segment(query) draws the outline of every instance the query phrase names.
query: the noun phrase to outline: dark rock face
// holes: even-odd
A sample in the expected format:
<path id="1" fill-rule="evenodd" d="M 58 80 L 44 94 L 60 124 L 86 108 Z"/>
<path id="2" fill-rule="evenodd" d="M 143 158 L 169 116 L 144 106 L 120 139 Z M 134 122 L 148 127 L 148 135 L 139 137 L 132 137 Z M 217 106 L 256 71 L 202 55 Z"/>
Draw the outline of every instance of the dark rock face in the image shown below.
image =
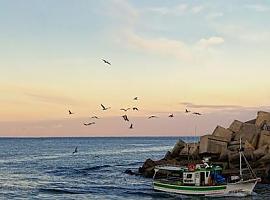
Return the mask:
<path id="1" fill-rule="evenodd" d="M 163 159 L 156 161 L 149 159 L 146 160 L 142 167 L 139 168 L 139 173 L 146 177 L 152 177 L 154 173 L 154 167 L 158 165 L 172 164 L 173 165 L 185 165 L 191 162 L 194 163 L 201 163 L 201 160 L 205 157 L 211 157 L 210 162 L 222 166 L 224 175 L 233 175 L 239 173 L 239 152 L 240 136 L 242 140 L 242 146 L 244 149 L 244 154 L 257 176 L 261 178 L 264 183 L 270 183 L 270 113 L 261 111 L 259 111 L 256 119 L 245 122 L 241 122 L 236 119 L 228 128 L 224 128 L 218 125 L 211 135 L 202 136 L 199 143 L 186 143 L 182 140 L 178 140 L 172 150 L 173 151 L 168 151 Z M 243 168 L 247 167 L 243 163 Z"/>

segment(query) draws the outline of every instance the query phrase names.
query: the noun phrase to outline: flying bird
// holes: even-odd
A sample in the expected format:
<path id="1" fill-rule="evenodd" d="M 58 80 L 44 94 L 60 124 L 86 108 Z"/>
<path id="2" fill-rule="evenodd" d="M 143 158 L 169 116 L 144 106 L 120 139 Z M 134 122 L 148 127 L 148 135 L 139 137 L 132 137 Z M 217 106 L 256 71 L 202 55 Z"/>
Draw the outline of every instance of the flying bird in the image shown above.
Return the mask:
<path id="1" fill-rule="evenodd" d="M 95 124 L 95 122 L 92 122 L 88 123 L 84 123 L 85 126 L 87 126 Z"/>
<path id="2" fill-rule="evenodd" d="M 99 117 L 95 116 L 90 117 L 93 119 L 99 119 Z"/>
<path id="3" fill-rule="evenodd" d="M 192 112 L 191 111 L 186 109 L 185 112 L 186 113 Z"/>
<path id="4" fill-rule="evenodd" d="M 112 64 L 108 61 L 104 59 L 101 60 L 106 64 L 110 65 Z"/>
<path id="5" fill-rule="evenodd" d="M 132 109 L 138 111 L 138 108 L 137 107 L 133 107 Z"/>
<path id="6" fill-rule="evenodd" d="M 129 129 L 133 129 L 133 124 L 131 124 L 129 128 Z"/>
<path id="7" fill-rule="evenodd" d="M 126 116 L 128 115 L 124 115 L 122 116 L 125 121 L 129 121 L 128 117 Z"/>
<path id="8" fill-rule="evenodd" d="M 151 115 L 153 116 L 149 116 L 148 119 L 155 118 L 159 118 L 157 116 Z"/>
<path id="9" fill-rule="evenodd" d="M 203 115 L 201 113 L 197 112 L 193 112 L 192 114 L 199 115 Z"/>
<path id="10" fill-rule="evenodd" d="M 78 148 L 77 146 L 73 152 L 73 154 L 77 153 L 78 152 Z"/>
<path id="11" fill-rule="evenodd" d="M 173 117 L 175 116 L 172 114 L 171 113 L 168 117 L 172 118 Z"/>
<path id="12" fill-rule="evenodd" d="M 74 113 L 69 110 L 69 115 L 74 114 Z"/>
<path id="13" fill-rule="evenodd" d="M 138 100 L 138 97 L 134 97 L 133 100 Z"/>
<path id="14" fill-rule="evenodd" d="M 102 103 L 101 106 L 103 110 L 107 110 L 111 108 L 109 107 L 105 107 Z"/>
<path id="15" fill-rule="evenodd" d="M 124 108 L 119 109 L 126 112 L 131 108 L 124 109 Z"/>

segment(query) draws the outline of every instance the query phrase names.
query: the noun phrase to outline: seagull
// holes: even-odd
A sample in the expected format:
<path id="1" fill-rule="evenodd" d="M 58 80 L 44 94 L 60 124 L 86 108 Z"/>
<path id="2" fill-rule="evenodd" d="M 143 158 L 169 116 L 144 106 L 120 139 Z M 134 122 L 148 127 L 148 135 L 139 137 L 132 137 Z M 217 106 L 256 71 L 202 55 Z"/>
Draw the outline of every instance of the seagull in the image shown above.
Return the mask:
<path id="1" fill-rule="evenodd" d="M 95 122 L 92 122 L 88 123 L 84 123 L 85 126 L 87 126 L 95 124 Z"/>
<path id="2" fill-rule="evenodd" d="M 138 111 L 138 108 L 137 107 L 133 107 L 132 109 Z"/>
<path id="3" fill-rule="evenodd" d="M 69 110 L 69 114 L 72 115 L 70 114 L 75 114 Z"/>
<path id="4" fill-rule="evenodd" d="M 105 107 L 102 103 L 101 106 L 103 110 L 107 110 L 111 108 L 109 107 Z"/>
<path id="5" fill-rule="evenodd" d="M 149 117 L 147 118 L 149 119 L 153 118 L 157 118 L 159 117 L 153 115 Z"/>
<path id="6" fill-rule="evenodd" d="M 99 119 L 99 117 L 95 116 L 90 117 L 93 119 Z"/>
<path id="7" fill-rule="evenodd" d="M 191 113 L 197 115 L 201 115 L 203 114 L 196 112 Z"/>
<path id="8" fill-rule="evenodd" d="M 133 124 L 131 124 L 129 128 L 129 129 L 133 129 Z"/>
<path id="9" fill-rule="evenodd" d="M 106 64 L 111 65 L 111 63 L 104 59 L 101 60 Z"/>
<path id="10" fill-rule="evenodd" d="M 78 152 L 78 148 L 77 146 L 73 152 L 73 154 L 77 153 Z"/>
<path id="11" fill-rule="evenodd" d="M 138 100 L 138 97 L 134 97 L 133 100 Z"/>
<path id="12" fill-rule="evenodd" d="M 126 116 L 128 115 L 124 115 L 122 116 L 125 121 L 129 121 L 128 117 Z"/>
<path id="13" fill-rule="evenodd" d="M 125 111 L 125 112 L 129 110 L 131 108 L 123 109 L 125 108 L 121 108 L 120 110 Z"/>
<path id="14" fill-rule="evenodd" d="M 186 113 L 192 112 L 191 111 L 186 109 L 185 112 Z"/>
<path id="15" fill-rule="evenodd" d="M 172 114 L 171 113 L 168 117 L 172 118 L 173 117 L 175 116 Z"/>

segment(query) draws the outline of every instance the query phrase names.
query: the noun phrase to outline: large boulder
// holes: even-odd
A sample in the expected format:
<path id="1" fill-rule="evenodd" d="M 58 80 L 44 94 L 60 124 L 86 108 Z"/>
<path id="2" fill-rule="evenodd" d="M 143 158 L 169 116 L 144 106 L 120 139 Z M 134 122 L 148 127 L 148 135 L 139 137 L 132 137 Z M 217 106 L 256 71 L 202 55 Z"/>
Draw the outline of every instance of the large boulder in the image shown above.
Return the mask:
<path id="1" fill-rule="evenodd" d="M 235 133 L 240 131 L 240 130 L 242 126 L 243 122 L 236 120 L 235 119 L 228 129 Z"/>
<path id="2" fill-rule="evenodd" d="M 262 130 L 260 134 L 259 140 L 258 142 L 258 146 L 257 144 L 258 148 L 259 148 L 265 145 L 270 145 L 270 131 L 268 131 Z"/>
<path id="3" fill-rule="evenodd" d="M 233 151 L 238 151 L 240 146 L 240 141 L 239 140 L 237 141 L 232 141 L 228 143 L 228 150 Z M 242 146 L 244 146 L 245 142 L 244 143 L 242 139 Z"/>
<path id="4" fill-rule="evenodd" d="M 234 138 L 234 140 L 235 140 L 239 141 L 241 136 L 243 142 L 244 142 L 248 141 L 253 147 L 257 147 L 257 144 L 259 136 L 260 130 L 256 125 L 252 124 L 243 123 L 238 133 L 237 132 Z"/>
<path id="5" fill-rule="evenodd" d="M 261 130 L 270 131 L 270 121 L 264 121 L 264 122 L 260 128 Z"/>
<path id="6" fill-rule="evenodd" d="M 229 155 L 232 151 L 231 151 L 227 149 L 226 149 L 222 151 L 220 155 L 218 160 L 221 161 L 228 161 Z"/>
<path id="7" fill-rule="evenodd" d="M 265 165 L 270 164 L 270 154 L 269 153 L 265 155 L 258 160 L 257 159 L 256 164 L 261 165 L 259 164 Z"/>
<path id="8" fill-rule="evenodd" d="M 186 143 L 184 148 L 183 149 L 180 153 L 180 156 L 185 156 L 190 155 L 196 152 L 197 149 L 199 149 L 199 144 L 197 143 Z"/>
<path id="9" fill-rule="evenodd" d="M 174 157 L 175 157 L 179 156 L 180 152 L 185 148 L 185 142 L 183 140 L 179 139 L 174 146 L 171 152 L 171 156 Z"/>
<path id="10" fill-rule="evenodd" d="M 199 144 L 197 143 L 186 143 L 185 146 L 185 148 L 181 151 L 179 156 L 181 157 L 179 158 L 191 158 L 197 160 L 195 159 L 199 159 Z"/>
<path id="11" fill-rule="evenodd" d="M 232 133 L 233 133 L 231 130 L 224 128 L 220 126 L 217 126 L 212 134 L 212 135 L 224 138 L 228 141 L 230 141 L 232 137 Z"/>
<path id="12" fill-rule="evenodd" d="M 263 146 L 257 149 L 253 152 L 255 160 L 257 160 L 264 156 L 265 155 L 269 153 L 270 153 L 269 148 L 270 150 L 269 145 L 264 145 L 266 146 Z"/>
<path id="13" fill-rule="evenodd" d="M 261 127 L 265 121 L 268 122 L 270 122 L 270 113 L 268 112 L 263 111 L 259 111 L 257 114 L 256 123 L 255 123 L 257 127 Z"/>
<path id="14" fill-rule="evenodd" d="M 212 135 L 204 135 L 206 136 L 201 136 L 200 140 L 199 153 L 202 154 L 219 154 L 223 151 L 227 149 L 228 140 L 225 138 Z"/>

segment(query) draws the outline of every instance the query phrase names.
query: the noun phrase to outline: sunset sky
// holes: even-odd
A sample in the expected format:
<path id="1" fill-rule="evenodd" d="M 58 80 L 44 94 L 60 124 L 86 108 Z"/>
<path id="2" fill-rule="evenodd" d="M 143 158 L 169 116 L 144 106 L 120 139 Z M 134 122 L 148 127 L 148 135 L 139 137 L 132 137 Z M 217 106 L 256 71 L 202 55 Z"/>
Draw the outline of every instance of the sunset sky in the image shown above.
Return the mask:
<path id="1" fill-rule="evenodd" d="M 235 118 L 244 121 L 254 118 L 258 110 L 270 111 L 270 1 L 234 1 L 199 1 L 129 0 L 75 0 L 30 0 L 26 1 L 14 0 L 0 0 L 0 124 L 0 136 L 146 136 L 195 135 L 195 126 L 197 135 L 210 134 L 217 124 L 228 126 Z M 129 123 L 124 122 L 121 117 L 124 113 L 118 109 L 136 106 L 141 110 L 127 113 L 134 126 L 134 130 L 129 130 Z M 83 123 L 95 121 L 89 118 L 94 115 L 101 117 L 94 125 L 86 127 Z M 185 107 L 195 112 L 202 112 L 203 116 L 188 115 L 184 113 Z M 106 111 L 101 110 L 100 103 L 113 108 Z M 101 59 L 105 59 L 111 62 L 111 66 L 104 64 Z M 146 119 L 151 115 L 158 115 L 158 119 Z M 176 116 L 171 119 L 167 118 L 172 112 Z M 75 115 L 68 115 L 68 109 L 73 111 Z M 140 97 L 138 101 L 132 100 L 136 96 Z"/>

